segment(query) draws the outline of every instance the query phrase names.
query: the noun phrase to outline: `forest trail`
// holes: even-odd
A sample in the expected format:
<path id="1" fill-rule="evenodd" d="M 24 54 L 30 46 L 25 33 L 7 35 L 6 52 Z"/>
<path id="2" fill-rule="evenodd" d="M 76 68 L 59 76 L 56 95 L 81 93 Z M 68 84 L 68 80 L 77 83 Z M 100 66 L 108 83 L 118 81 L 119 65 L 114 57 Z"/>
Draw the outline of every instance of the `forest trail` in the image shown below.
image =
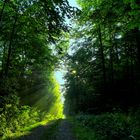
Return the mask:
<path id="1" fill-rule="evenodd" d="M 74 135 L 72 133 L 72 126 L 68 120 L 64 119 L 63 120 L 59 120 L 51 123 L 51 124 L 43 126 L 40 126 L 34 129 L 29 135 L 23 136 L 17 139 L 20 140 L 75 140 L 74 137 Z"/>
<path id="2" fill-rule="evenodd" d="M 75 140 L 74 138 L 74 134 L 73 136 L 71 129 L 73 129 L 70 127 L 72 127 L 69 121 L 67 120 L 62 120 L 59 125 L 58 128 L 58 130 L 56 136 L 56 140 Z"/>

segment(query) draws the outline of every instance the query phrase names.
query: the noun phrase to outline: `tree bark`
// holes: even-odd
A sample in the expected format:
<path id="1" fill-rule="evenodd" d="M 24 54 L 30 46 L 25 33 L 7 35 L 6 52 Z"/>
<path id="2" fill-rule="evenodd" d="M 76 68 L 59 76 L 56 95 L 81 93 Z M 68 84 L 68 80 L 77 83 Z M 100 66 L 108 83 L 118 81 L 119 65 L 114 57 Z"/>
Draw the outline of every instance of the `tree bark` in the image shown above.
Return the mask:
<path id="1" fill-rule="evenodd" d="M 3 45 L 3 50 L 2 63 L 1 72 L 0 73 L 2 78 L 3 74 L 5 67 L 5 62 L 6 50 L 6 40 Z"/>
<path id="2" fill-rule="evenodd" d="M 98 34 L 100 46 L 101 59 L 102 63 L 103 77 L 104 87 L 106 84 L 106 72 L 105 63 L 104 54 L 104 50 L 102 40 L 101 28 L 99 24 L 98 30 Z"/>
<path id="3" fill-rule="evenodd" d="M 6 3 L 6 0 L 5 0 L 0 14 L 0 22 L 1 24 L 3 13 Z"/>
<path id="4" fill-rule="evenodd" d="M 12 50 L 12 44 L 14 36 L 15 28 L 16 28 L 16 24 L 18 16 L 16 15 L 15 19 L 12 30 L 9 44 L 8 53 L 6 64 L 5 71 L 5 75 L 7 78 L 9 71 L 10 63 L 11 59 L 10 61 Z"/>
<path id="5" fill-rule="evenodd" d="M 136 27 L 133 31 L 136 41 L 137 51 L 137 57 L 139 65 L 140 67 L 140 30 L 137 28 Z"/>

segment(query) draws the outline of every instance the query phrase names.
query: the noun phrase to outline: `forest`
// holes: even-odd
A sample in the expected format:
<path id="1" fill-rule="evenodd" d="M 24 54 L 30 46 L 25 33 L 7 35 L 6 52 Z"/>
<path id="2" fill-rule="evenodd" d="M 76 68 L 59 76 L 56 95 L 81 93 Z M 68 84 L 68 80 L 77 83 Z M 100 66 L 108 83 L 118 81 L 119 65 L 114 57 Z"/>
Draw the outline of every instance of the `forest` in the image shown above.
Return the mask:
<path id="1" fill-rule="evenodd" d="M 78 7 L 71 6 L 68 0 L 0 0 L 0 139 L 26 139 L 27 134 L 37 127 L 43 128 L 42 136 L 38 136 L 37 140 L 68 140 L 69 137 L 72 140 L 139 140 L 140 138 L 140 46 L 140 1 L 138 0 L 77 0 Z M 62 71 L 64 66 L 66 70 L 64 77 L 65 82 L 63 86 L 63 91 L 60 90 L 60 83 L 56 80 L 55 73 L 56 70 Z M 61 132 L 57 132 L 58 127 L 63 127 L 66 138 L 62 136 Z M 65 99 L 64 103 L 61 102 L 62 95 L 62 91 Z M 51 123 L 49 129 L 43 126 Z M 71 136 L 69 128 L 74 138 Z M 30 137 L 28 139 L 35 139 Z"/>

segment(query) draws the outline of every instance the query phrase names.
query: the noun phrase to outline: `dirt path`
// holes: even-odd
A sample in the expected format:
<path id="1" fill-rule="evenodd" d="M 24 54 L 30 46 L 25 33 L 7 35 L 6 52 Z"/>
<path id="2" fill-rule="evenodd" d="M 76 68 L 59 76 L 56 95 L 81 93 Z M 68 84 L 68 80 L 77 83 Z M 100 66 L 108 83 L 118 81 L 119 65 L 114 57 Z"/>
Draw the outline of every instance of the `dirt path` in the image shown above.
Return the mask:
<path id="1" fill-rule="evenodd" d="M 23 136 L 17 139 L 22 140 L 43 140 L 42 136 L 45 132 L 47 130 L 45 126 L 40 126 L 36 128 L 33 132 L 28 135 Z"/>
<path id="2" fill-rule="evenodd" d="M 19 140 L 75 140 L 71 130 L 72 128 L 72 127 L 69 121 L 65 119 L 61 120 L 60 120 L 53 123 L 49 125 L 44 126 L 40 126 L 34 129 L 29 135 L 23 136 L 19 138 L 16 139 Z"/>
<path id="3" fill-rule="evenodd" d="M 58 128 L 58 130 L 56 134 L 56 140 L 75 140 L 71 130 L 72 128 L 70 127 L 72 127 L 69 121 L 65 120 L 62 120 L 59 125 Z"/>
<path id="4" fill-rule="evenodd" d="M 21 138 L 17 138 L 17 140 L 18 140 L 55 140 L 51 138 L 51 135 L 52 134 L 48 134 L 51 132 L 49 132 L 52 127 L 52 125 L 56 122 L 51 122 L 49 125 L 39 126 L 32 130 L 31 133 L 28 134 L 20 137 Z M 49 139 L 48 138 L 46 139 L 44 135 L 49 135 L 50 137 Z"/>

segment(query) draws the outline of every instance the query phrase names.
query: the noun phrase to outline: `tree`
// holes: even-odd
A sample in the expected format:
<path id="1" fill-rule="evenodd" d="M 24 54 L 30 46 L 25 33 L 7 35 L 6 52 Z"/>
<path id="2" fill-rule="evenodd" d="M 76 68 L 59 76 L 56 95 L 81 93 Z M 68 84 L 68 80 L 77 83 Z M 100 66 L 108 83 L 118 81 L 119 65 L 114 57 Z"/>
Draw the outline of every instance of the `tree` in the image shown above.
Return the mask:
<path id="1" fill-rule="evenodd" d="M 35 91 L 41 88 L 48 88 L 43 94 L 47 93 L 49 96 L 49 88 L 53 83 L 50 82 L 52 77 L 50 76 L 58 64 L 59 53 L 55 54 L 54 52 L 59 52 L 60 49 L 67 49 L 61 46 L 62 42 L 60 39 L 69 29 L 68 25 L 65 21 L 65 17 L 71 18 L 73 8 L 69 6 L 68 0 L 52 1 L 37 0 L 23 1 L 15 1 L 17 0 L 9 1 L 5 0 L 0 2 L 0 29 L 1 33 L 0 38 L 0 94 L 2 98 L 11 94 L 15 94 L 21 97 L 22 104 L 26 103 L 27 104 L 34 104 L 36 100 L 34 100 L 34 103 L 27 103 L 24 98 L 28 97 L 31 93 L 33 97 Z M 0 106 L 2 106 L 1 102 Z M 54 96 L 51 97 L 54 98 Z"/>
<path id="2" fill-rule="evenodd" d="M 72 102 L 78 98 L 78 99 L 74 105 L 69 108 L 73 109 L 75 106 L 74 112 L 88 112 L 93 113 L 107 111 L 111 111 L 115 107 L 119 107 L 125 111 L 131 106 L 138 105 L 138 96 L 139 88 L 138 84 L 140 80 L 137 64 L 138 66 L 139 60 L 138 56 L 139 52 L 138 44 L 139 44 L 137 37 L 139 36 L 139 23 L 138 16 L 136 12 L 139 8 L 137 1 L 130 2 L 121 0 L 122 1 L 115 1 L 111 0 L 107 1 L 103 0 L 84 1 L 78 0 L 79 4 L 81 7 L 81 11 L 74 20 L 76 27 L 73 32 L 72 39 L 75 40 L 72 47 L 76 51 L 72 56 L 68 57 L 68 68 L 76 71 L 76 75 L 69 75 L 70 70 L 66 76 L 67 80 L 66 97 L 66 102 Z M 79 82 L 75 85 L 73 79 L 79 75 L 80 79 L 75 81 L 78 81 L 85 79 L 83 83 Z M 79 97 L 83 98 L 82 102 L 80 101 Z M 76 89 L 73 88 L 76 86 Z"/>

